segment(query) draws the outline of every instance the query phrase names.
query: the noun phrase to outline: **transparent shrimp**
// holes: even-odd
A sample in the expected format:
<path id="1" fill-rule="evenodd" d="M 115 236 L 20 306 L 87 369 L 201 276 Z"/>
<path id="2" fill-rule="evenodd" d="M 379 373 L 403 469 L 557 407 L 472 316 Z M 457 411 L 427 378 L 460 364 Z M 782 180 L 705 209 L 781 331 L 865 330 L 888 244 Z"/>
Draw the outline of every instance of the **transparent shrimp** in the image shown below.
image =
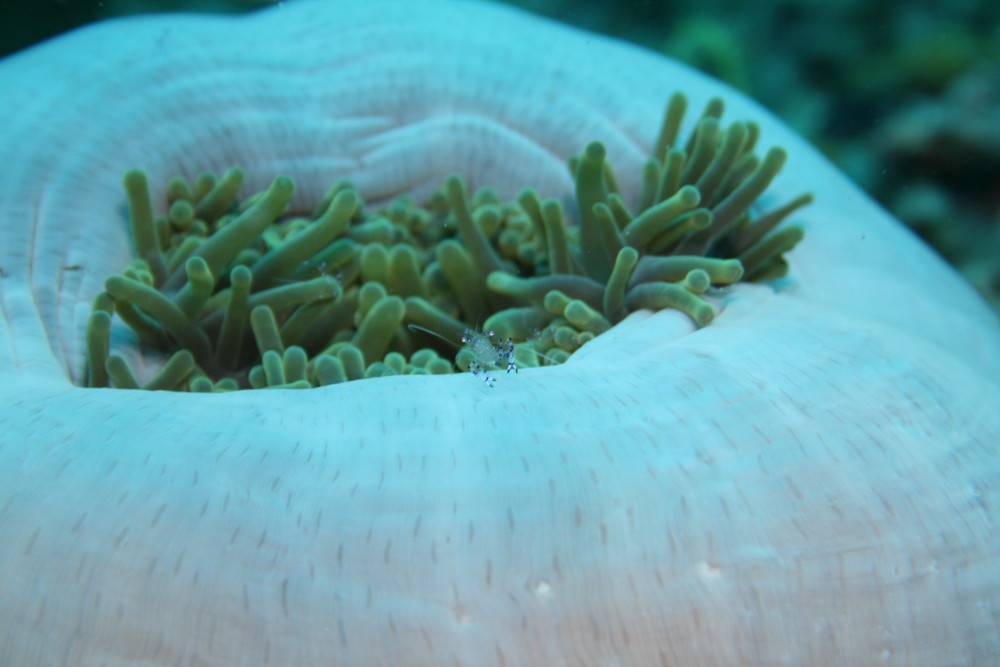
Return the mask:
<path id="1" fill-rule="evenodd" d="M 510 336 L 500 341 L 498 345 L 494 343 L 494 331 L 479 332 L 473 329 L 464 329 L 462 340 L 472 352 L 474 356 L 473 360 L 469 362 L 469 371 L 477 377 L 481 376 L 488 386 L 494 387 L 494 379 L 489 376 L 487 370 L 488 366 L 502 367 L 503 363 L 507 364 L 506 372 L 508 375 L 512 369 L 517 374 L 518 368 L 514 359 L 514 345 Z"/>
<path id="2" fill-rule="evenodd" d="M 495 386 L 495 379 L 489 375 L 489 369 L 493 367 L 501 368 L 506 364 L 506 373 L 518 372 L 518 368 L 514 359 L 515 345 L 510 337 L 502 339 L 496 338 L 493 330 L 482 332 L 473 329 L 464 329 L 461 341 L 472 353 L 473 357 L 468 366 L 468 370 L 475 376 L 480 378 L 491 388 Z M 448 339 L 435 332 L 415 324 L 409 324 L 408 328 L 425 332 L 435 336 L 452 344 Z"/>

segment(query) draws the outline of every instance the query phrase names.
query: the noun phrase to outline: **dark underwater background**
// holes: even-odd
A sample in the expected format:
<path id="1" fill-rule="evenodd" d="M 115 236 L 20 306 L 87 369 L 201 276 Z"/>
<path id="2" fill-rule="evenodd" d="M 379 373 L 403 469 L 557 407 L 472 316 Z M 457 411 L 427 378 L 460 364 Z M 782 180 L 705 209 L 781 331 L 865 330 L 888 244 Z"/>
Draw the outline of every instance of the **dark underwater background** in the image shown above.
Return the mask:
<path id="1" fill-rule="evenodd" d="M 628 40 L 687 63 L 737 87 L 764 104 L 822 150 L 869 193 L 947 258 L 1000 312 L 1000 2 L 992 0 L 909 0 L 894 2 L 846 0 L 506 0 L 508 4 L 575 26 Z M 77 26 L 112 16 L 166 11 L 244 12 L 276 3 L 269 0 L 0 0 L 0 55 L 5 55 Z"/>

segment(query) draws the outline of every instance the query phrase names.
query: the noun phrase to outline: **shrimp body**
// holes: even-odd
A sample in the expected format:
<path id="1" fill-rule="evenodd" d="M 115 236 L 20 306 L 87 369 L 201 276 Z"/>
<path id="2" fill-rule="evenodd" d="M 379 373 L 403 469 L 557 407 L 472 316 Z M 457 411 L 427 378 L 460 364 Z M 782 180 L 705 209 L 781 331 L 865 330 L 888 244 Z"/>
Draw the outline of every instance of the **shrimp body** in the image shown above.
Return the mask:
<path id="1" fill-rule="evenodd" d="M 494 338 L 495 334 L 492 330 L 481 332 L 474 329 L 465 329 L 462 336 L 462 341 L 472 353 L 473 357 L 468 366 L 470 372 L 474 375 L 481 378 L 489 387 L 493 387 L 495 381 L 487 372 L 489 366 L 502 367 L 505 361 L 507 366 L 506 371 L 509 375 L 512 369 L 517 374 L 518 369 L 514 359 L 514 345 L 512 339 L 508 337 L 495 343 Z"/>

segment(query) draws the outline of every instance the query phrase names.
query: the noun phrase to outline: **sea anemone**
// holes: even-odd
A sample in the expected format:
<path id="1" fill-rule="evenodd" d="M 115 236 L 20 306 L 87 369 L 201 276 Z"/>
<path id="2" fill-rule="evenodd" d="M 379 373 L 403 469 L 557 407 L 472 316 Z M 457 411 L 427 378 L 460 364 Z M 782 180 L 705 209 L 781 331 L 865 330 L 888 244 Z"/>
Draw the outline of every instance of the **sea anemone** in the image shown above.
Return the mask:
<path id="1" fill-rule="evenodd" d="M 175 663 L 386 664 L 972 664 L 1000 653 L 997 500 L 1000 435 L 1000 330 L 995 317 L 954 273 L 778 121 L 735 92 L 655 55 L 497 7 L 473 2 L 302 2 L 243 18 L 152 17 L 96 25 L 0 62 L 8 112 L 0 136 L 0 392 L 0 559 L 0 662 L 15 664 Z M 816 201 L 792 216 L 806 236 L 786 257 L 790 271 L 781 280 L 735 284 L 713 298 L 719 314 L 703 328 L 680 310 L 636 310 L 556 366 L 525 369 L 490 388 L 469 374 L 390 376 L 311 389 L 193 393 L 84 388 L 90 313 L 107 280 L 135 257 L 120 175 L 137 164 L 145 168 L 153 202 L 166 202 L 168 181 L 242 165 L 248 193 L 265 189 L 278 173 L 295 178 L 292 210 L 308 210 L 342 178 L 374 209 L 403 194 L 421 202 L 453 172 L 511 199 L 526 185 L 572 210 L 573 181 L 562 159 L 598 138 L 615 166 L 622 202 L 638 209 L 643 161 L 653 147 L 664 100 L 681 89 L 698 109 L 719 96 L 731 117 L 760 125 L 759 151 L 781 144 L 789 159 L 761 202 L 765 210 L 812 191 Z M 112 324 L 110 344 L 140 376 L 164 363 Z"/>

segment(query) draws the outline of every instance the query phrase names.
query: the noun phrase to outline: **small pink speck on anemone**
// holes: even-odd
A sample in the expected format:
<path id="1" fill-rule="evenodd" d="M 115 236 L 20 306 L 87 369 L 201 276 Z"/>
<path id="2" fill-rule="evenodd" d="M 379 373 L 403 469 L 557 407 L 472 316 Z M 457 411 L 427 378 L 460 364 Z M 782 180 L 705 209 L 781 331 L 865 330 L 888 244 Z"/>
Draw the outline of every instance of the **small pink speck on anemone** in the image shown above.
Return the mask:
<path id="1" fill-rule="evenodd" d="M 472 2 L 303 2 L 242 18 L 151 17 L 107 23 L 69 35 L 0 62 L 7 111 L 0 135 L 0 558 L 0 662 L 7 664 L 682 664 L 975 664 L 1000 654 L 997 495 L 1000 488 L 1000 326 L 964 283 L 803 142 L 742 96 L 661 57 L 498 7 Z M 779 203 L 812 191 L 816 202 L 794 215 L 807 236 L 787 257 L 791 272 L 779 282 L 735 285 L 717 298 L 718 316 L 702 329 L 677 310 L 636 311 L 558 366 L 524 370 L 491 388 L 467 375 L 387 377 L 313 389 L 194 394 L 83 388 L 86 326 L 93 299 L 134 254 L 120 187 L 121 172 L 142 164 L 159 203 L 169 178 L 243 165 L 249 190 L 262 190 L 276 173 L 295 177 L 294 207 L 311 208 L 333 181 L 348 177 L 368 203 L 426 194 L 454 171 L 509 198 L 529 184 L 543 196 L 570 197 L 573 185 L 563 160 L 593 138 L 604 142 L 626 203 L 639 198 L 642 162 L 653 144 L 663 103 L 673 90 L 683 90 L 695 108 L 721 96 L 729 117 L 754 121 L 790 157 L 767 195 Z"/>

